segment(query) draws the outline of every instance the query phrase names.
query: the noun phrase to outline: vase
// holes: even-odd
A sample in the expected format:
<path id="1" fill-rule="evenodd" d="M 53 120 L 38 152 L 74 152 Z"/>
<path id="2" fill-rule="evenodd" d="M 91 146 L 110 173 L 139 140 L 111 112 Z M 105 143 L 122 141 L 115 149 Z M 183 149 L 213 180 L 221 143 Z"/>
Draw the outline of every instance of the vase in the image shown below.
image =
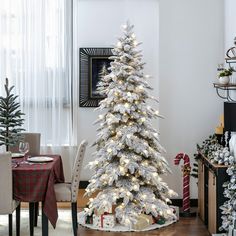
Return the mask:
<path id="1" fill-rule="evenodd" d="M 232 84 L 236 84 L 236 76 L 234 75 L 232 75 L 230 79 L 230 83 Z"/>
<path id="2" fill-rule="evenodd" d="M 230 80 L 229 76 L 225 76 L 223 77 L 219 77 L 219 82 L 220 84 L 224 84 L 224 85 L 228 84 Z"/>

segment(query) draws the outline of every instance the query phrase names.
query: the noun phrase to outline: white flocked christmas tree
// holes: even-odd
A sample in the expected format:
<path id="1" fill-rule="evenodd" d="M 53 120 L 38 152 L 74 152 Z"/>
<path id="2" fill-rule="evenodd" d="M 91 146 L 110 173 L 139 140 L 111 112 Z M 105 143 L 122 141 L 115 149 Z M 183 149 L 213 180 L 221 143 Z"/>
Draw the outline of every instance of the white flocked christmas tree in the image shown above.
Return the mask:
<path id="1" fill-rule="evenodd" d="M 158 131 L 151 125 L 151 119 L 160 117 L 159 112 L 146 103 L 151 99 L 157 100 L 147 92 L 151 89 L 147 82 L 150 76 L 144 74 L 143 70 L 142 53 L 136 48 L 139 44 L 133 31 L 133 26 L 128 23 L 121 28 L 123 28 L 123 36 L 119 38 L 118 44 L 114 47 L 111 65 L 109 69 L 110 73 L 104 77 L 104 81 L 108 81 L 108 83 L 103 83 L 104 88 L 99 87 L 99 91 L 106 93 L 107 97 L 101 101 L 99 109 L 104 111 L 96 122 L 101 124 L 98 130 L 98 137 L 95 143 L 97 149 L 95 153 L 96 159 L 89 163 L 89 167 L 95 172 L 86 190 L 86 194 L 90 195 L 95 192 L 99 191 L 98 195 L 94 198 L 90 198 L 88 206 L 85 210 L 86 214 L 91 214 L 95 209 L 104 211 L 115 205 L 115 214 L 116 218 L 121 225 L 130 226 L 133 224 L 141 213 L 148 214 L 155 216 L 161 216 L 167 219 L 175 217 L 172 210 L 167 203 L 170 202 L 170 198 L 176 195 L 161 178 L 162 175 L 170 172 L 169 166 L 163 154 L 165 150 L 160 144 Z"/>

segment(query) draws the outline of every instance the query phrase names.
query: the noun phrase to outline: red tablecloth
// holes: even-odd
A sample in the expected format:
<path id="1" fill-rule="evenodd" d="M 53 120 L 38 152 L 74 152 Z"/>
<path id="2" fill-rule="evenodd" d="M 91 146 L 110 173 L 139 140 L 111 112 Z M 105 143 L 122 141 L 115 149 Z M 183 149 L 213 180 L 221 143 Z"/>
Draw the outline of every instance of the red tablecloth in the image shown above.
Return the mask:
<path id="1" fill-rule="evenodd" d="M 14 199 L 24 202 L 44 202 L 43 210 L 46 215 L 53 226 L 55 228 L 58 216 L 57 208 L 56 199 L 54 188 L 54 183 L 64 182 L 64 176 L 62 162 L 60 155 L 46 155 L 54 158 L 52 162 L 40 164 L 33 164 L 21 163 L 24 160 L 21 158 L 13 159 L 13 185 Z M 15 163 L 19 163 L 21 164 L 16 167 Z"/>

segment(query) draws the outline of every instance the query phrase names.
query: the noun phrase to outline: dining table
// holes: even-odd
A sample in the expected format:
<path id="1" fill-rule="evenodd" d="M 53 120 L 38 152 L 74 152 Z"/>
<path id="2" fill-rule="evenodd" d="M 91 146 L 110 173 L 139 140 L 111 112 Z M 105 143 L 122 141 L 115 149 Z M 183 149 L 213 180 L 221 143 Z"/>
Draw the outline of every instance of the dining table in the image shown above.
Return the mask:
<path id="1" fill-rule="evenodd" d="M 62 160 L 60 155 L 40 155 L 49 157 L 50 161 L 44 162 L 31 162 L 30 157 L 26 156 L 18 158 L 12 158 L 13 189 L 13 198 L 18 201 L 23 202 L 29 202 L 30 210 L 30 236 L 33 236 L 34 232 L 35 218 L 34 208 L 40 201 L 42 204 L 42 236 L 48 236 L 48 219 L 55 229 L 58 216 L 56 197 L 54 189 L 54 184 L 64 182 L 64 176 Z"/>

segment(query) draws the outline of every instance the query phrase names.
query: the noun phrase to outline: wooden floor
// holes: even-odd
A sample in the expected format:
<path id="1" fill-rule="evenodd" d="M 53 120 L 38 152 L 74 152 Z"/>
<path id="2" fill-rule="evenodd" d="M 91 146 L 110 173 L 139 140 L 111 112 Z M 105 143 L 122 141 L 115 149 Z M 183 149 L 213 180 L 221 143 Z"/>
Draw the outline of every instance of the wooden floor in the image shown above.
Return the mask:
<path id="1" fill-rule="evenodd" d="M 122 233 L 104 232 L 87 229 L 81 226 L 79 226 L 78 231 L 78 236 L 210 236 L 210 235 L 205 226 L 202 222 L 198 217 L 195 217 L 191 218 L 182 218 L 176 223 L 172 225 L 165 228 L 146 232 L 134 233 L 136 232 Z M 84 190 L 79 190 L 78 203 L 78 205 L 80 208 L 85 206 L 88 200 L 88 197 L 83 197 L 84 193 Z M 57 207 L 66 207 L 68 206 L 62 204 Z"/>
<path id="2" fill-rule="evenodd" d="M 78 236 L 210 236 L 205 226 L 199 218 L 195 217 L 193 218 L 182 218 L 176 223 L 165 228 L 151 231 L 143 232 L 137 233 L 139 232 L 122 233 L 104 232 L 87 229 L 81 226 L 79 226 L 78 231 Z"/>
<path id="3" fill-rule="evenodd" d="M 165 228 L 146 232 L 134 233 L 136 232 L 125 233 L 121 233 L 105 232 L 87 229 L 81 226 L 79 226 L 78 231 L 78 236 L 210 236 L 205 226 L 202 222 L 198 217 L 193 217 L 191 218 L 180 218 L 180 221 Z M 85 191 L 81 189 L 79 190 L 78 201 L 78 205 L 79 209 L 77 210 L 81 211 L 84 206 L 85 208 L 87 201 L 88 203 L 88 197 L 83 197 Z M 58 203 L 58 208 L 70 208 L 70 203 Z M 24 207 L 28 208 L 28 204 L 26 203 L 27 204 L 22 204 L 22 207 Z M 93 198 L 96 194 L 92 196 Z"/>

